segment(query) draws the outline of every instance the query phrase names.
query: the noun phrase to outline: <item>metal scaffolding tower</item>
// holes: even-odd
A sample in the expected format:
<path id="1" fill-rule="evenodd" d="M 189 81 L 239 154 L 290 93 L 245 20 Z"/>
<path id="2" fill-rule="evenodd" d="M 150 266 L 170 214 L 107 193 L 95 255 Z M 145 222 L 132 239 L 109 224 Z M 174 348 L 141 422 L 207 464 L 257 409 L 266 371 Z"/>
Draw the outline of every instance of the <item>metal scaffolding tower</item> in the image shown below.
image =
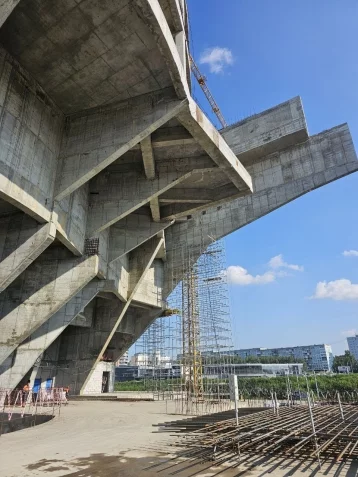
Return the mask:
<path id="1" fill-rule="evenodd" d="M 197 265 L 194 265 L 190 271 L 186 275 L 183 280 L 182 287 L 182 342 L 183 346 L 182 359 L 182 371 L 184 379 L 187 399 L 197 399 L 203 397 L 203 376 L 202 361 L 200 347 L 200 322 L 198 297 L 198 274 Z"/>

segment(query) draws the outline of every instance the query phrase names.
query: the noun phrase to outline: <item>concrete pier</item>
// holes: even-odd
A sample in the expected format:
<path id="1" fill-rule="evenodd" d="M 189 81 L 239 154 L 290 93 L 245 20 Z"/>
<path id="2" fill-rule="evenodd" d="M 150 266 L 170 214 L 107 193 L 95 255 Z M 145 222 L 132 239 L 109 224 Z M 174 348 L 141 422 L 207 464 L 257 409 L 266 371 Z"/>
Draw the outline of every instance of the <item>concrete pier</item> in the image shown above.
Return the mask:
<path id="1" fill-rule="evenodd" d="M 174 286 L 173 270 L 178 269 L 177 247 L 188 248 L 194 260 L 214 238 L 218 239 L 312 190 L 356 171 L 358 163 L 348 126 L 344 124 L 309 137 L 301 100 L 298 96 L 218 132 L 191 97 L 187 12 L 185 0 L 75 0 L 38 2 L 34 0 L 1 0 L 0 6 L 0 387 L 14 388 L 26 379 L 53 379 L 53 385 L 70 385 L 74 392 L 83 393 L 102 357 L 115 361 L 165 309 L 165 300 Z"/>

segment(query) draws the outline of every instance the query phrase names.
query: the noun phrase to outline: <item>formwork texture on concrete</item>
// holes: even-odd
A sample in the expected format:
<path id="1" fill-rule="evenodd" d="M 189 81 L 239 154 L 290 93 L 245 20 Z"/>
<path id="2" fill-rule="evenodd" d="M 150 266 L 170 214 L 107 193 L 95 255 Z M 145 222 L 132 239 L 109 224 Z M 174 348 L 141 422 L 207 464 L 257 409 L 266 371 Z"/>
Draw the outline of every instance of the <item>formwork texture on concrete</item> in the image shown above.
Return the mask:
<path id="1" fill-rule="evenodd" d="M 358 163 L 349 130 L 345 124 L 311 137 L 308 133 L 301 99 L 297 97 L 220 131 L 214 127 L 192 98 L 188 44 L 188 13 L 185 0 L 75 0 L 39 2 L 35 0 L 1 0 L 0 8 L 0 386 L 15 387 L 28 379 L 49 380 L 56 386 L 70 384 L 76 393 L 84 392 L 104 354 L 115 361 L 163 311 L 173 286 L 173 272 L 177 267 L 175 251 L 178 247 L 190 249 L 190 257 L 195 261 L 211 242 L 218 239 L 312 190 L 356 171 Z"/>

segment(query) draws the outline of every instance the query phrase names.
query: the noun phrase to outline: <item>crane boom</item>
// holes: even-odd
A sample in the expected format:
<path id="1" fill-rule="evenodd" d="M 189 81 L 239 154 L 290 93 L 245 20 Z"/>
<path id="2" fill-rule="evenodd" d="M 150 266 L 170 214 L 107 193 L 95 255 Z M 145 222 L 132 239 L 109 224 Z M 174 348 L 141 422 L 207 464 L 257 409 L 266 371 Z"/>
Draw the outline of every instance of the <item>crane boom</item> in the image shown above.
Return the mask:
<path id="1" fill-rule="evenodd" d="M 224 128 L 228 126 L 221 112 L 219 107 L 206 84 L 206 79 L 201 73 L 199 69 L 191 55 L 190 56 L 190 60 L 191 70 L 194 76 L 198 82 L 205 95 L 208 100 L 211 107 L 213 111 L 216 115 L 219 121 Z"/>

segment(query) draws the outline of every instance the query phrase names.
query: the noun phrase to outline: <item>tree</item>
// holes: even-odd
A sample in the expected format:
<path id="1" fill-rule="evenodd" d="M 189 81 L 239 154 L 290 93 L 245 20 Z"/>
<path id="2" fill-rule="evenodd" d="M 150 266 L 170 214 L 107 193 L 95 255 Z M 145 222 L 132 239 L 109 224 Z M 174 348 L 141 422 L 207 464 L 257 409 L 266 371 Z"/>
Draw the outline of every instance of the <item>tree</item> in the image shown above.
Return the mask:
<path id="1" fill-rule="evenodd" d="M 338 355 L 334 357 L 333 364 L 332 368 L 334 372 L 338 372 L 338 367 L 343 366 L 348 366 L 350 367 L 352 372 L 358 372 L 358 363 L 355 357 L 349 351 L 345 351 L 345 355 Z"/>

